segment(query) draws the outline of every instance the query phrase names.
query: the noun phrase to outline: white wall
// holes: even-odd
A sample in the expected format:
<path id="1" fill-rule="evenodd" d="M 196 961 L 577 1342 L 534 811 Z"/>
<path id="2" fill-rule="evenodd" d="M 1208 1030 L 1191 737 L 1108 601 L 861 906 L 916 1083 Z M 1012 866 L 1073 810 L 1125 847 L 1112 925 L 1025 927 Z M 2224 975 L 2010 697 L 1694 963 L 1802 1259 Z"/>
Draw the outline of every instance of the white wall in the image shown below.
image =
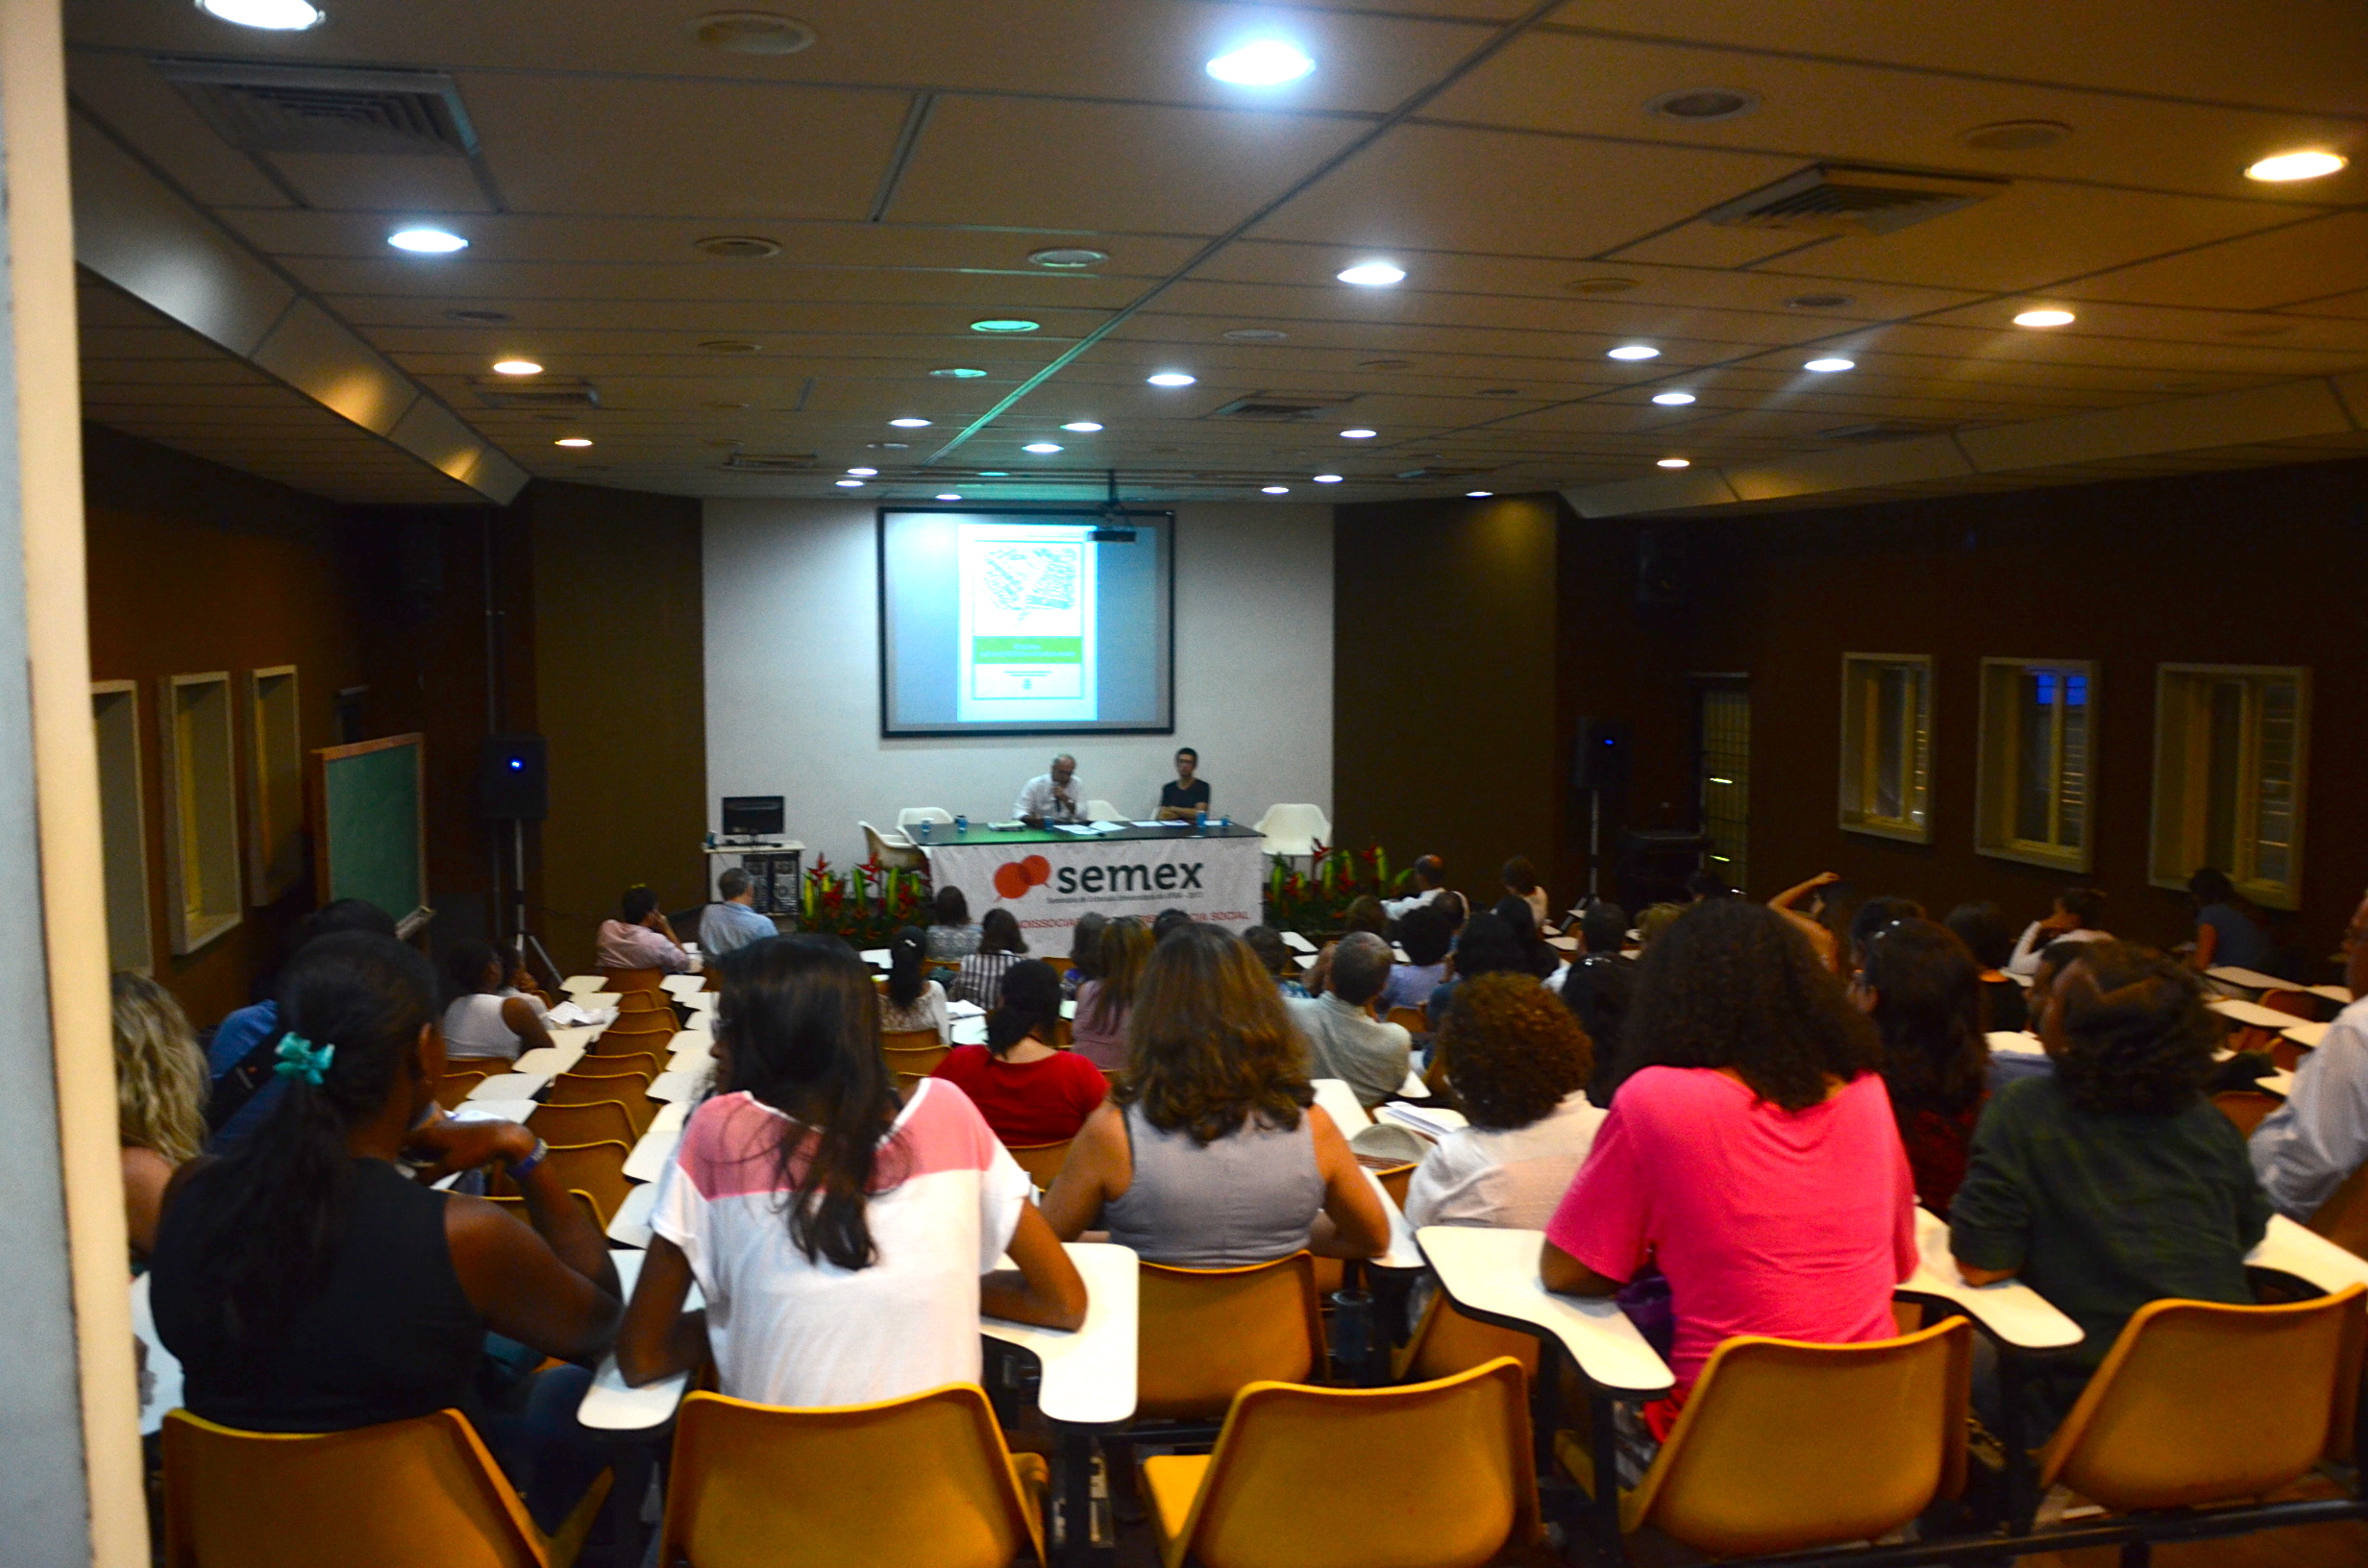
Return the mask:
<path id="1" fill-rule="evenodd" d="M 930 740 L 882 739 L 879 730 L 876 509 L 871 502 L 734 500 L 705 502 L 704 567 L 707 749 L 710 823 L 723 795 L 784 795 L 789 835 L 842 869 L 864 858 L 859 820 L 889 827 L 903 805 L 939 805 L 977 821 L 1007 818 L 1019 788 L 1063 748 L 1074 753 L 1087 798 L 1106 798 L 1128 813 L 1148 812 L 1179 745 L 1197 748 L 1218 808 L 1249 822 L 1275 801 L 1310 801 L 1331 811 L 1333 649 L 1332 534 L 1329 507 L 1236 503 L 1180 503 L 1175 547 L 1175 735 Z"/>

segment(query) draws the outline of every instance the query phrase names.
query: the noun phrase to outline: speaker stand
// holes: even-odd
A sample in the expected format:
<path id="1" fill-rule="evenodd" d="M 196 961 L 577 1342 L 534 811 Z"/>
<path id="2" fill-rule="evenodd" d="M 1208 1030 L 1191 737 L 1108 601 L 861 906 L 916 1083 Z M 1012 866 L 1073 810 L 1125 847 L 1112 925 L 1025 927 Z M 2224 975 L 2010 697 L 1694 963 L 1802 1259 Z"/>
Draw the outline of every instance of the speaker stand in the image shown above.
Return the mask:
<path id="1" fill-rule="evenodd" d="M 510 831 L 513 871 L 510 894 L 513 945 L 522 964 L 526 963 L 530 952 L 539 959 L 554 988 L 565 978 L 543 945 L 528 927 L 523 819 L 507 819 Z"/>

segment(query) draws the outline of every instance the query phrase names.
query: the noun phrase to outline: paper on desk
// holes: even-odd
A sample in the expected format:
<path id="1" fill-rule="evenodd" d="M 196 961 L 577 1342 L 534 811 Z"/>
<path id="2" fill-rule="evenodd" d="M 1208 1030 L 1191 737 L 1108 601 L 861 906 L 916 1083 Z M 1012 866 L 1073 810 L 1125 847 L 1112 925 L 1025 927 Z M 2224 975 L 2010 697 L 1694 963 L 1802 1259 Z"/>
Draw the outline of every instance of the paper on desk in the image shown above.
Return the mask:
<path id="1" fill-rule="evenodd" d="M 950 1032 L 950 1042 L 953 1044 L 985 1044 L 988 1038 L 984 1017 L 964 1018 L 954 1021 Z"/>
<path id="2" fill-rule="evenodd" d="M 1080 837 L 1093 836 L 1102 831 L 1098 824 L 1087 823 L 1056 823 L 1051 825 L 1057 831 Z"/>
<path id="3" fill-rule="evenodd" d="M 1296 930 L 1285 930 L 1280 932 L 1281 940 L 1289 946 L 1302 953 L 1314 954 L 1319 951 L 1317 944 Z"/>
<path id="4" fill-rule="evenodd" d="M 615 1020 L 619 1010 L 614 1007 L 591 1007 L 572 998 L 562 1001 L 549 1011 L 546 1017 L 546 1026 L 559 1028 L 585 1027 L 602 1027 Z"/>
<path id="5" fill-rule="evenodd" d="M 1134 827 L 1150 829 L 1184 828 L 1191 826 L 1191 822 L 1172 820 L 1163 821 L 1135 821 L 1128 824 Z"/>
<path id="6" fill-rule="evenodd" d="M 1391 1101 L 1380 1106 L 1374 1114 L 1378 1118 L 1391 1120 L 1435 1139 L 1469 1124 L 1464 1114 L 1443 1106 L 1417 1107 L 1398 1101 Z"/>
<path id="7" fill-rule="evenodd" d="M 1994 1031 L 1987 1034 L 1987 1041 L 1990 1051 L 1996 1053 L 2035 1056 L 2045 1055 L 2044 1048 L 2036 1036 L 2027 1031 Z"/>
<path id="8" fill-rule="evenodd" d="M 986 1010 L 974 1002 L 966 999 L 950 1002 L 948 1008 L 949 1017 L 952 1018 L 982 1017 L 986 1015 Z"/>

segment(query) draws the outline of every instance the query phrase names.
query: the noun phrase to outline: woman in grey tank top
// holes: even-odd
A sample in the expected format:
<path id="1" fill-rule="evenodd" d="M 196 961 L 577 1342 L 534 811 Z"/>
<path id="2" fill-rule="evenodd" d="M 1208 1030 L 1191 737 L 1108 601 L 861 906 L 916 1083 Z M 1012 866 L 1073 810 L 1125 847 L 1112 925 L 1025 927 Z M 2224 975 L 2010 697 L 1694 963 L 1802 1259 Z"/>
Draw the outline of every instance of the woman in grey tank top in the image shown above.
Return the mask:
<path id="1" fill-rule="evenodd" d="M 1246 946 L 1220 927 L 1194 924 L 1158 944 L 1145 968 L 1128 1026 L 1129 1068 L 1083 1129 L 1043 1206 L 1047 1219 L 1065 1241 L 1098 1226 L 1147 1261 L 1181 1267 L 1218 1268 L 1259 1264 L 1307 1249 L 1341 1257 L 1370 1257 L 1386 1248 L 1390 1230 L 1382 1204 L 1337 1127 L 1313 1102 L 1299 1043 L 1270 977 Z"/>

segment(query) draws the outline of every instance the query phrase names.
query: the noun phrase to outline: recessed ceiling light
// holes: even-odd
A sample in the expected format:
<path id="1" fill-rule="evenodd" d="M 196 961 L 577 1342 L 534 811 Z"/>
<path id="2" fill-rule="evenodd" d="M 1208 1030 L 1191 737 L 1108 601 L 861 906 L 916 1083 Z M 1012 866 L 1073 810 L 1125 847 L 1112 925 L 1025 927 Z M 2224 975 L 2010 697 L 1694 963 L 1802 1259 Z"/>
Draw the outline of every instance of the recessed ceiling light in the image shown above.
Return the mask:
<path id="1" fill-rule="evenodd" d="M 864 483 L 862 479 L 850 478 L 834 481 L 838 488 L 859 488 Z"/>
<path id="2" fill-rule="evenodd" d="M 1384 261 L 1370 261 L 1355 264 L 1336 274 L 1338 281 L 1361 287 L 1383 287 L 1395 285 L 1404 280 L 1406 274 L 1403 269 Z"/>
<path id="3" fill-rule="evenodd" d="M 591 439 L 579 436 L 558 438 L 553 444 L 560 447 L 573 449 L 589 448 L 594 444 Z"/>
<path id="4" fill-rule="evenodd" d="M 1196 383 L 1196 378 L 1187 373 L 1169 371 L 1152 374 L 1147 378 L 1147 383 L 1155 386 L 1171 388 L 1188 386 Z"/>
<path id="5" fill-rule="evenodd" d="M 1284 485 L 1269 485 L 1262 487 L 1262 493 L 1270 495 L 1280 495 L 1289 493 L 1289 487 Z"/>
<path id="6" fill-rule="evenodd" d="M 1047 441 L 1026 443 L 1021 450 L 1030 453 L 1042 455 L 1053 454 L 1061 452 L 1065 449 L 1059 444 Z"/>
<path id="7" fill-rule="evenodd" d="M 916 429 L 926 428 L 932 423 L 925 419 L 908 416 L 896 418 L 887 422 L 893 427 L 900 429 Z"/>
<path id="8" fill-rule="evenodd" d="M 979 478 L 998 478 L 1010 477 L 1007 471 L 979 471 Z"/>
<path id="9" fill-rule="evenodd" d="M 1336 474 L 1319 474 L 1312 477 L 1314 482 L 1327 484 L 1333 484 L 1344 482 L 1344 477 Z"/>
<path id="10" fill-rule="evenodd" d="M 970 323 L 970 331 L 988 333 L 1019 333 L 1031 332 L 1039 330 L 1040 324 L 1034 321 L 1021 318 L 986 318 Z"/>
<path id="11" fill-rule="evenodd" d="M 748 259 L 772 257 L 783 254 L 781 243 L 763 236 L 750 235 L 715 235 L 694 240 L 694 249 L 718 258 Z"/>
<path id="12" fill-rule="evenodd" d="M 1234 85 L 1265 86 L 1276 86 L 1304 77 L 1314 70 L 1316 62 L 1294 45 L 1276 38 L 1251 41 L 1208 61 L 1204 68 L 1210 77 Z"/>
<path id="13" fill-rule="evenodd" d="M 495 361 L 490 368 L 496 373 L 505 376 L 522 377 L 541 374 L 544 367 L 539 363 L 520 357 Z"/>
<path id="14" fill-rule="evenodd" d="M 1664 469 L 1677 470 L 1690 468 L 1690 460 L 1680 457 L 1665 457 L 1657 461 L 1657 466 Z"/>
<path id="15" fill-rule="evenodd" d="M 1964 145 L 1990 151 L 2032 151 L 2055 145 L 2072 135 L 2072 127 L 2061 122 L 2047 120 L 2013 120 L 1982 125 L 1961 134 L 1957 139 Z"/>
<path id="16" fill-rule="evenodd" d="M 1081 270 L 1106 262 L 1109 258 L 1107 253 L 1088 248 L 1058 247 L 1040 250 L 1030 254 L 1027 258 L 1034 265 L 1052 270 Z"/>
<path id="17" fill-rule="evenodd" d="M 1855 362 L 1849 358 L 1838 356 L 1830 356 L 1808 360 L 1802 368 L 1809 371 L 1823 374 L 1844 372 L 1855 368 Z"/>
<path id="18" fill-rule="evenodd" d="M 1571 281 L 1561 285 L 1564 291 L 1580 295 L 1608 295 L 1629 291 L 1639 286 L 1639 281 L 1631 278 L 1606 276 L 1586 278 Z"/>
<path id="19" fill-rule="evenodd" d="M 1061 428 L 1066 430 L 1078 433 L 1093 433 L 1100 431 L 1105 428 L 1099 423 L 1089 420 L 1079 420 L 1066 423 Z"/>
<path id="20" fill-rule="evenodd" d="M 1607 351 L 1607 356 L 1617 360 L 1630 361 L 1640 361 L 1658 357 L 1661 353 L 1660 349 L 1645 345 L 1623 345 Z"/>
<path id="21" fill-rule="evenodd" d="M 1492 497 L 1494 493 L 1488 490 L 1472 490 L 1465 493 L 1468 499 L 1483 499 Z"/>
<path id="22" fill-rule="evenodd" d="M 226 22 L 258 29 L 279 31 L 301 31 L 316 26 L 325 19 L 325 13 L 306 0 L 198 0 L 199 9 Z"/>
<path id="23" fill-rule="evenodd" d="M 2030 328 L 2051 328 L 2071 324 L 2076 318 L 2074 311 L 2058 308 L 2035 308 L 2017 313 L 2012 319 L 2015 325 Z"/>
<path id="24" fill-rule="evenodd" d="M 469 308 L 449 309 L 445 313 L 447 319 L 475 324 L 487 324 L 506 323 L 512 319 L 508 312 L 490 309 Z"/>
<path id="25" fill-rule="evenodd" d="M 985 378 L 987 372 L 983 369 L 972 367 L 943 367 L 932 369 L 927 373 L 933 378 L 961 380 Z"/>
<path id="26" fill-rule="evenodd" d="M 389 246 L 413 254 L 432 255 L 451 254 L 467 248 L 469 240 L 446 231 L 428 227 L 414 227 L 397 231 L 386 236 Z"/>
<path id="27" fill-rule="evenodd" d="M 777 56 L 798 53 L 813 44 L 817 35 L 809 25 L 794 17 L 772 12 L 736 11 L 707 13 L 694 18 L 685 25 L 698 44 L 724 52 L 758 56 Z"/>
<path id="28" fill-rule="evenodd" d="M 734 339 L 715 339 L 699 342 L 698 347 L 704 352 L 726 355 L 747 355 L 760 352 L 760 345 L 751 341 Z"/>
<path id="29" fill-rule="evenodd" d="M 851 476 L 861 478 L 869 478 L 876 476 L 877 472 L 876 468 L 865 466 L 850 468 L 847 472 Z"/>
<path id="30" fill-rule="evenodd" d="M 1747 90 L 1722 87 L 1702 87 L 1665 92 L 1647 100 L 1643 107 L 1647 112 L 1665 117 L 1692 122 L 1731 119 L 1747 114 L 1760 105 L 1760 96 Z"/>
<path id="31" fill-rule="evenodd" d="M 2336 172 L 2347 166 L 2348 159 L 2340 155 L 2321 150 L 2305 150 L 2271 156 L 2257 160 L 2245 169 L 2246 177 L 2260 182 L 2281 183 L 2317 179 Z"/>
<path id="32" fill-rule="evenodd" d="M 1282 330 L 1250 328 L 1230 330 L 1222 333 L 1224 340 L 1241 343 L 1272 343 L 1286 341 L 1289 334 Z"/>
<path id="33" fill-rule="evenodd" d="M 964 498 L 958 493 L 945 492 L 936 494 L 934 499 L 941 502 L 959 502 Z"/>
<path id="34" fill-rule="evenodd" d="M 1343 438 L 1356 440 L 1374 438 L 1378 433 L 1375 429 L 1361 428 L 1343 429 L 1340 434 Z"/>
<path id="35" fill-rule="evenodd" d="M 1854 297 L 1838 293 L 1806 293 L 1787 298 L 1784 303 L 1788 308 L 1806 310 L 1829 310 L 1848 307 L 1855 303 Z"/>
<path id="36" fill-rule="evenodd" d="M 1696 396 L 1689 392 L 1672 390 L 1654 394 L 1651 400 L 1653 404 L 1668 406 L 1680 406 L 1693 404 L 1696 400 Z"/>

